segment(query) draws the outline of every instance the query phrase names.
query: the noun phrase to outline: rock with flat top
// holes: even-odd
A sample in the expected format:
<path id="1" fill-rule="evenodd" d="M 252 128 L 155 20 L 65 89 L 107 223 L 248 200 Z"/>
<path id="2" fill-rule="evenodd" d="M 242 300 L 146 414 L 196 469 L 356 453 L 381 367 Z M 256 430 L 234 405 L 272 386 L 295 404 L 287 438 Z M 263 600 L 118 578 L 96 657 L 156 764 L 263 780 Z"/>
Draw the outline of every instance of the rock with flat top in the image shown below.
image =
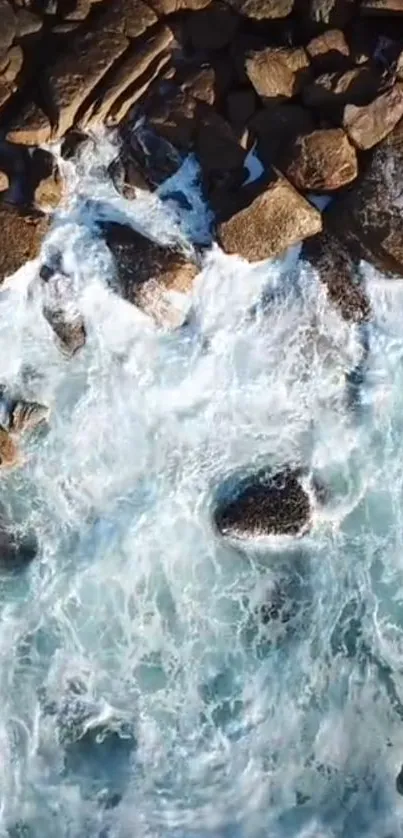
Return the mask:
<path id="1" fill-rule="evenodd" d="M 257 93 L 264 101 L 280 101 L 292 97 L 299 92 L 307 79 L 310 63 L 307 53 L 303 48 L 275 48 L 270 47 L 250 53 L 245 62 L 246 73 Z"/>
<path id="2" fill-rule="evenodd" d="M 343 118 L 343 126 L 350 139 L 359 150 L 368 150 L 382 141 L 393 129 L 403 116 L 403 83 L 397 83 L 390 90 L 379 96 L 368 105 L 360 107 L 349 105 L 345 108 Z"/>
<path id="3" fill-rule="evenodd" d="M 326 286 L 329 297 L 345 320 L 355 323 L 362 323 L 368 321 L 371 315 L 371 308 L 369 300 L 359 274 L 357 266 L 345 246 L 334 236 L 329 232 L 325 230 L 304 242 L 301 255 L 302 259 L 307 260 L 318 273 L 320 281 Z"/>
<path id="4" fill-rule="evenodd" d="M 24 214 L 15 207 L 4 203 L 0 205 L 0 282 L 13 274 L 28 261 L 36 258 L 40 250 L 42 241 L 48 229 L 49 221 L 42 213 L 32 211 L 28 214 Z"/>
<path id="5" fill-rule="evenodd" d="M 147 238 L 130 227 L 112 222 L 107 222 L 100 225 L 101 233 L 114 259 L 118 289 L 122 296 L 153 318 L 157 325 L 167 328 L 175 328 L 184 322 L 185 317 L 172 292 L 185 294 L 190 291 L 198 271 L 197 266 L 186 257 L 180 250 L 161 245 Z"/>
<path id="6" fill-rule="evenodd" d="M 243 187 L 229 200 L 228 205 L 222 207 L 217 227 L 218 239 L 221 246 L 226 253 L 237 254 L 250 262 L 254 262 L 279 256 L 289 247 L 319 232 L 322 227 L 321 214 L 299 194 L 289 182 L 273 169 L 270 176 Z"/>
<path id="7" fill-rule="evenodd" d="M 285 153 L 282 171 L 298 190 L 325 193 L 339 189 L 356 179 L 358 172 L 358 163 L 355 149 L 342 129 L 320 129 L 307 134 L 298 136 L 295 142 L 291 144 Z"/>

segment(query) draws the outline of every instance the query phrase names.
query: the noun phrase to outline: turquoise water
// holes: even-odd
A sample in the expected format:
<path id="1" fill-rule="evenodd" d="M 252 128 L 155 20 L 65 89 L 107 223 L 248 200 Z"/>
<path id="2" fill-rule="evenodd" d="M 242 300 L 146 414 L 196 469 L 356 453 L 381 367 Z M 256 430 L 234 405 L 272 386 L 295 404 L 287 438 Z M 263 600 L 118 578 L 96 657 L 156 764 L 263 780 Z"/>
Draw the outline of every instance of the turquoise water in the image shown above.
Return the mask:
<path id="1" fill-rule="evenodd" d="M 198 191 L 196 165 L 189 159 L 176 179 L 194 208 L 186 212 L 149 195 L 130 204 L 115 194 L 104 175 L 104 166 L 115 152 L 109 140 L 103 139 L 96 150 L 65 170 L 70 193 L 44 246 L 42 258 L 60 249 L 89 332 L 86 348 L 70 360 L 62 357 L 40 312 L 40 293 L 32 280 L 37 266 L 28 266 L 9 282 L 0 299 L 0 343 L 4 381 L 52 407 L 50 428 L 26 439 L 24 467 L 1 477 L 0 501 L 40 539 L 40 555 L 23 574 L 0 574 L 0 836 L 32 838 L 158 838 L 359 838 L 397 838 L 403 834 L 403 807 L 394 782 L 403 760 L 403 556 L 402 543 L 403 289 L 363 269 L 374 307 L 374 321 L 365 337 L 337 317 L 314 273 L 291 253 L 281 262 L 252 267 L 213 248 L 196 283 L 189 326 L 174 335 L 157 332 L 150 321 L 110 291 L 111 261 L 91 226 L 96 216 L 124 218 L 164 242 L 208 241 L 209 218 Z M 219 541 L 210 521 L 216 487 L 236 468 L 298 461 L 329 488 L 325 504 L 314 507 L 312 531 L 302 539 L 280 539 L 232 544 Z M 350 397 L 345 378 L 362 361 L 364 337 L 369 347 L 363 383 Z M 278 615 L 267 621 L 267 603 L 281 601 Z"/>

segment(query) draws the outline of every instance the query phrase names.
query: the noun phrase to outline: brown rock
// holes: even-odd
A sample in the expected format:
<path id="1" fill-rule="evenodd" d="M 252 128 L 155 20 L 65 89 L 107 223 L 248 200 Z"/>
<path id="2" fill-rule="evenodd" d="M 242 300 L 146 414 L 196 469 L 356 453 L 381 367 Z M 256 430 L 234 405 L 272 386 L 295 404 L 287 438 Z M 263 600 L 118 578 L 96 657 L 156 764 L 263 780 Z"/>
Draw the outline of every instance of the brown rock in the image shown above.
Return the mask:
<path id="1" fill-rule="evenodd" d="M 343 119 L 343 125 L 351 141 L 361 150 L 369 149 L 380 142 L 391 132 L 403 116 L 403 83 L 397 83 L 394 87 L 378 97 L 368 105 L 361 107 L 349 105 L 345 108 Z"/>
<path id="2" fill-rule="evenodd" d="M 143 76 L 133 85 L 120 96 L 113 105 L 107 117 L 107 124 L 111 126 L 118 126 L 125 120 L 133 105 L 140 101 L 150 88 L 153 82 L 159 78 L 163 79 L 166 71 L 170 64 L 170 55 L 169 51 L 158 55 L 155 60 L 151 62 Z"/>
<path id="3" fill-rule="evenodd" d="M 237 254 L 251 262 L 277 257 L 290 246 L 319 232 L 322 226 L 320 213 L 301 196 L 288 181 L 277 172 L 273 171 L 269 180 L 259 181 L 243 187 L 238 193 L 237 200 L 227 207 L 223 208 L 222 216 L 217 229 L 219 242 L 225 252 Z"/>
<path id="4" fill-rule="evenodd" d="M 403 277 L 403 219 L 401 205 L 400 171 L 403 165 L 403 119 L 374 152 L 371 160 L 357 185 L 344 196 L 335 200 L 325 213 L 329 229 L 338 239 L 344 243 L 355 262 L 364 259 L 386 274 L 396 274 Z"/>
<path id="5" fill-rule="evenodd" d="M 301 134 L 308 134 L 316 128 L 309 111 L 299 105 L 287 103 L 279 105 L 273 109 L 268 108 L 260 111 L 254 116 L 250 123 L 251 132 L 257 139 L 257 153 L 263 164 L 269 166 L 278 162 L 281 158 L 285 149 Z"/>
<path id="6" fill-rule="evenodd" d="M 235 170 L 242 166 L 245 158 L 245 151 L 241 146 L 236 136 L 227 122 L 210 106 L 199 103 L 197 114 L 197 121 L 195 141 L 195 149 L 200 161 L 203 172 L 205 176 L 215 172 Z"/>
<path id="7" fill-rule="evenodd" d="M 204 8 L 210 4 L 211 0 L 149 0 L 150 5 L 158 17 L 162 17 L 182 10 L 196 11 Z"/>
<path id="8" fill-rule="evenodd" d="M 299 91 L 306 80 L 309 69 L 309 61 L 306 51 L 302 48 L 269 48 L 250 53 L 245 63 L 246 72 L 257 93 L 263 100 L 276 101 L 293 97 Z"/>
<path id="9" fill-rule="evenodd" d="M 244 16 L 258 20 L 263 20 L 282 19 L 288 17 L 292 12 L 294 5 L 294 0 L 231 0 L 231 6 Z"/>
<path id="10" fill-rule="evenodd" d="M 7 52 L 12 45 L 16 35 L 17 25 L 16 16 L 11 4 L 6 0 L 0 0 L 0 55 Z"/>
<path id="11" fill-rule="evenodd" d="M 186 92 L 178 91 L 171 95 L 160 99 L 148 114 L 148 123 L 150 127 L 180 150 L 187 152 L 192 148 L 195 132 L 196 116 L 198 104 L 197 100 Z"/>
<path id="12" fill-rule="evenodd" d="M 110 112 L 121 102 L 125 104 L 130 100 L 127 109 L 136 101 L 133 90 L 144 92 L 144 76 L 150 68 L 157 57 L 168 49 L 173 40 L 173 33 L 169 27 L 162 25 L 154 35 L 142 42 L 140 46 L 134 45 L 127 51 L 116 68 L 112 68 L 96 105 L 90 110 L 89 114 L 84 114 L 80 120 L 81 127 L 85 128 L 104 122 Z M 169 55 L 166 55 L 165 64 L 169 59 Z M 151 72 L 150 82 L 154 76 Z"/>
<path id="13" fill-rule="evenodd" d="M 360 10 L 361 14 L 377 15 L 394 14 L 403 14 L 403 5 L 402 0 L 360 0 Z"/>
<path id="14" fill-rule="evenodd" d="M 51 137 L 51 127 L 49 119 L 35 103 L 27 101 L 18 111 L 16 115 L 9 125 L 6 136 L 7 140 L 11 142 L 29 146 L 40 145 L 49 141 Z"/>
<path id="15" fill-rule="evenodd" d="M 9 178 L 6 172 L 2 171 L 0 171 L 0 193 L 5 191 L 8 189 L 9 185 Z"/>
<path id="16" fill-rule="evenodd" d="M 358 166 L 356 153 L 343 129 L 322 129 L 298 137 L 285 154 L 284 166 L 281 166 L 283 172 L 296 188 L 302 191 L 323 192 L 331 192 L 347 185 L 357 177 Z"/>
<path id="17" fill-rule="evenodd" d="M 354 15 L 356 0 L 310 0 L 309 12 L 311 20 L 317 23 L 341 27 L 348 23 Z"/>
<path id="18" fill-rule="evenodd" d="M 301 256 L 310 263 L 317 272 L 322 283 L 326 285 L 329 297 L 340 312 L 343 318 L 350 322 L 361 323 L 370 319 L 371 310 L 370 303 L 360 279 L 356 265 L 347 250 L 335 236 L 324 230 L 320 234 L 309 239 L 304 243 Z"/>
<path id="19" fill-rule="evenodd" d="M 216 74 L 214 68 L 210 67 L 204 67 L 199 70 L 193 70 L 187 74 L 187 76 L 180 84 L 181 90 L 191 95 L 194 99 L 203 101 L 207 104 L 213 105 L 216 100 L 216 90 L 217 86 L 216 79 Z"/>
<path id="20" fill-rule="evenodd" d="M 21 434 L 34 429 L 48 420 L 50 415 L 50 409 L 46 406 L 37 402 L 25 401 L 20 399 L 13 402 L 10 417 L 9 428 L 13 434 Z"/>
<path id="21" fill-rule="evenodd" d="M 15 207 L 0 203 L 0 282 L 13 274 L 28 261 L 34 259 L 38 256 L 43 238 L 48 228 L 48 220 L 40 213 L 23 214 Z"/>
<path id="22" fill-rule="evenodd" d="M 350 56 L 350 51 L 344 35 L 342 31 L 337 29 L 334 29 L 326 31 L 309 42 L 306 48 L 308 54 L 314 71 L 320 73 L 332 72 L 345 70 L 349 64 Z"/>
<path id="23" fill-rule="evenodd" d="M 235 129 L 243 127 L 247 124 L 255 112 L 257 99 L 255 93 L 250 89 L 240 89 L 229 92 L 226 101 L 226 110 L 228 119 L 230 123 Z"/>
<path id="24" fill-rule="evenodd" d="M 40 31 L 43 25 L 42 19 L 36 14 L 26 8 L 21 8 L 17 10 L 16 39 L 21 39 L 34 34 Z"/>
<path id="25" fill-rule="evenodd" d="M 111 222 L 101 224 L 101 232 L 114 258 L 117 277 L 120 292 L 125 299 L 137 306 L 154 319 L 158 326 L 175 327 L 181 325 L 185 317 L 173 298 L 168 294 L 172 291 L 186 293 L 190 291 L 198 271 L 196 265 L 189 261 L 182 252 L 164 247 L 145 237 L 130 227 Z"/>
<path id="26" fill-rule="evenodd" d="M 72 9 L 68 10 L 63 16 L 65 20 L 70 21 L 82 21 L 86 19 L 89 14 L 91 10 L 92 0 L 75 0 L 74 4 Z"/>
<path id="27" fill-rule="evenodd" d="M 0 468 L 11 468 L 21 463 L 20 455 L 16 443 L 10 434 L 4 429 L 0 427 Z"/>
<path id="28" fill-rule="evenodd" d="M 2 73 L 2 81 L 3 81 L 11 85 L 15 80 L 21 71 L 23 65 L 24 57 L 22 49 L 20 46 L 14 46 L 7 52 L 7 63 Z"/>
<path id="29" fill-rule="evenodd" d="M 342 73 L 329 73 L 319 76 L 310 84 L 303 89 L 303 99 L 306 106 L 316 108 L 341 108 L 348 104 L 361 105 L 367 104 L 377 93 L 379 86 L 379 78 L 369 67 L 361 66 Z"/>
<path id="30" fill-rule="evenodd" d="M 35 190 L 34 195 L 35 204 L 41 209 L 56 208 L 60 202 L 63 192 L 63 186 L 59 171 L 56 165 L 54 165 L 53 170 L 49 175 L 41 180 Z"/>
<path id="31" fill-rule="evenodd" d="M 222 49 L 232 40 L 239 23 L 239 18 L 231 9 L 227 4 L 218 0 L 213 0 L 208 7 L 188 17 L 185 24 L 185 38 L 190 40 L 192 47 L 197 50 L 209 50 Z"/>

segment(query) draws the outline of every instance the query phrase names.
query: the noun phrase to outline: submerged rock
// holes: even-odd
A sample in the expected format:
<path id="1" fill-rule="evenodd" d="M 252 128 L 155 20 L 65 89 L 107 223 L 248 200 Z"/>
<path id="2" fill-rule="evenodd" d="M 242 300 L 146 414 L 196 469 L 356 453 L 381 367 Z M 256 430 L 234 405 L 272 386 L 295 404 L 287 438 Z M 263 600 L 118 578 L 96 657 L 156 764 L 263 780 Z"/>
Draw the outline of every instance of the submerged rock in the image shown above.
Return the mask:
<path id="1" fill-rule="evenodd" d="M 300 481 L 301 473 L 298 469 L 285 468 L 274 473 L 265 468 L 240 480 L 230 498 L 219 500 L 214 513 L 214 521 L 217 528 L 222 535 L 234 537 L 276 535 L 300 535 L 309 528 L 311 510 L 309 498 Z"/>
<path id="2" fill-rule="evenodd" d="M 38 550 L 38 545 L 36 537 L 33 533 L 24 534 L 14 530 L 11 525 L 6 522 L 0 516 L 0 567 L 10 570 L 17 569 L 27 564 L 33 560 L 37 554 Z"/>
<path id="3" fill-rule="evenodd" d="M 69 277 L 61 273 L 52 273 L 52 268 L 45 265 L 41 270 L 40 275 L 42 282 L 43 301 L 42 310 L 44 316 L 57 337 L 61 348 L 64 353 L 71 356 L 84 346 L 86 341 L 86 330 L 84 320 L 78 308 L 72 283 Z"/>
<path id="4" fill-rule="evenodd" d="M 29 430 L 32 430 L 40 424 L 48 420 L 50 412 L 48 407 L 38 402 L 28 401 L 16 398 L 11 394 L 7 392 L 6 388 L 0 386 L 0 426 L 5 430 L 15 434 L 19 434 Z"/>

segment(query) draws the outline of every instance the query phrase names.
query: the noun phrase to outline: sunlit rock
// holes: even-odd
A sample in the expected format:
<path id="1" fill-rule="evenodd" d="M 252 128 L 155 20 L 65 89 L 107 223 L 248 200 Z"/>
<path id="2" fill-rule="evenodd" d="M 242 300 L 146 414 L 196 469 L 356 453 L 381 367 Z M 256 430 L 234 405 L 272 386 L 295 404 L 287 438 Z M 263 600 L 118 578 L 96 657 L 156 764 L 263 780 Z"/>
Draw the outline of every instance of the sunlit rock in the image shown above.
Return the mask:
<path id="1" fill-rule="evenodd" d="M 239 480 L 230 493 L 225 492 L 225 485 L 220 493 L 224 496 L 218 499 L 214 515 L 215 525 L 221 534 L 232 537 L 278 535 L 301 535 L 309 528 L 311 513 L 309 497 L 301 482 L 301 472 L 296 469 L 286 468 L 280 471 L 272 472 L 266 468 Z"/>
<path id="2" fill-rule="evenodd" d="M 17 465 L 21 462 L 21 459 L 17 444 L 10 433 L 4 428 L 0 427 L 0 469 L 11 468 Z"/>

